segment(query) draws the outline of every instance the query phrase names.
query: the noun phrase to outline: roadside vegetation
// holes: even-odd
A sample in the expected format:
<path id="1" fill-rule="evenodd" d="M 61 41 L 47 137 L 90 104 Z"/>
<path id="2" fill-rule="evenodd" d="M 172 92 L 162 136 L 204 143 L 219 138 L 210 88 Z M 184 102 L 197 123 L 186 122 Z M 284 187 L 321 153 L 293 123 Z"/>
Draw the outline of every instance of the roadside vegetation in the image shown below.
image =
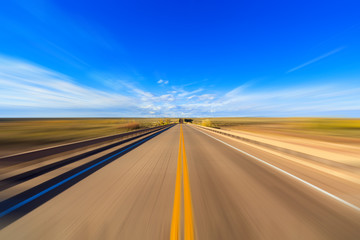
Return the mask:
<path id="1" fill-rule="evenodd" d="M 111 119 L 89 118 L 84 118 L 80 119 L 0 119 L 0 156 L 3 156 L 35 149 L 71 142 L 92 138 L 122 133 L 130 131 L 168 124 L 179 121 L 176 119 L 142 118 L 115 118 Z"/>
<path id="2" fill-rule="evenodd" d="M 201 125 L 207 127 L 215 127 L 215 126 L 210 119 L 205 119 L 201 121 Z"/>
<path id="3" fill-rule="evenodd" d="M 172 121 L 171 119 L 167 118 L 165 119 L 161 119 L 157 120 L 156 125 L 156 126 L 160 126 L 169 124 L 173 122 L 176 122 L 176 120 L 174 120 Z"/>
<path id="4" fill-rule="evenodd" d="M 209 127 L 233 130 L 237 130 L 258 133 L 265 133 L 283 135 L 288 135 L 309 138 L 316 138 L 338 142 L 351 142 L 360 143 L 360 119 L 340 118 L 247 118 L 194 118 L 194 123 L 200 125 Z"/>

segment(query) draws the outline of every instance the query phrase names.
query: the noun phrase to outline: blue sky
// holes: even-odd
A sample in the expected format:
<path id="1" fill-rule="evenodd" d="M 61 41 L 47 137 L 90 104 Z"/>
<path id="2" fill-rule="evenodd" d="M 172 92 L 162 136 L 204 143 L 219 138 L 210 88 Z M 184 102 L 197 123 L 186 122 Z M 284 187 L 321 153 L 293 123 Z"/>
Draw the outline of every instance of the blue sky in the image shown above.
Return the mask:
<path id="1" fill-rule="evenodd" d="M 303 116 L 360 117 L 360 1 L 327 1 L 112 1 L 24 0 L 20 1 L 2 1 L 0 10 L 0 117 L 176 117 L 257 116 L 276 117 Z"/>

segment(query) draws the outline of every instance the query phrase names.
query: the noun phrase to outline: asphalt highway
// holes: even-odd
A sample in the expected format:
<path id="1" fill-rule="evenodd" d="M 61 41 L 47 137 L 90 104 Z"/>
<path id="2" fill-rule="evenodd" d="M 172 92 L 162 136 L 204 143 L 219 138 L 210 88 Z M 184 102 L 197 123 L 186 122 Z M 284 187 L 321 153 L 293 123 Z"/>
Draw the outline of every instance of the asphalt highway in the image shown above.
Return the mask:
<path id="1" fill-rule="evenodd" d="M 253 148 L 234 140 L 188 125 L 180 124 L 168 129 L 117 146 L 80 163 L 49 170 L 16 184 L 12 183 L 6 188 L 6 181 L 0 196 L 2 200 L 0 204 L 0 239 L 187 239 L 321 239 L 360 239 L 360 191 L 359 186 L 336 179 L 327 175 Z"/>

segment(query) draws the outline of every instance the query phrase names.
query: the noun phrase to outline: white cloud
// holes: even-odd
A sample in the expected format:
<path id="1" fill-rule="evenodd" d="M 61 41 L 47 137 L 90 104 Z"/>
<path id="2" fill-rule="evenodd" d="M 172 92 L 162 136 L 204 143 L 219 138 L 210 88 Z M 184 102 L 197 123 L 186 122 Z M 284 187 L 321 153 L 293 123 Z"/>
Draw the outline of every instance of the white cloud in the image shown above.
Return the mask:
<path id="1" fill-rule="evenodd" d="M 0 108 L 13 109 L 13 108 L 20 109 L 34 108 L 51 109 L 77 109 L 124 108 L 128 109 L 135 106 L 133 100 L 129 97 L 119 94 L 115 94 L 106 92 L 83 86 L 73 81 L 70 77 L 27 62 L 0 56 Z"/>
<path id="2" fill-rule="evenodd" d="M 181 89 L 177 91 L 179 92 L 178 95 L 180 97 L 184 97 L 190 95 L 192 95 L 199 92 L 203 91 L 204 90 L 200 88 L 192 91 L 188 91 Z"/>
<path id="3" fill-rule="evenodd" d="M 153 116 L 193 116 L 278 116 L 317 116 L 333 114 L 344 116 L 360 116 L 360 88 L 355 86 L 344 86 L 344 80 L 332 81 L 342 83 L 313 86 L 307 86 L 269 90 L 255 91 L 244 85 L 235 88 L 226 92 L 210 92 L 200 88 L 194 89 L 174 88 L 170 91 L 164 91 L 152 92 L 144 90 L 133 82 L 121 80 L 115 81 L 121 94 L 99 90 L 81 85 L 66 75 L 23 61 L 0 56 L 0 117 L 14 117 L 14 115 L 21 117 L 32 116 L 52 116 L 57 117 L 66 116 L 70 117 L 83 116 L 136 116 L 140 117 Z M 108 78 L 103 80 L 108 83 Z"/>
<path id="4" fill-rule="evenodd" d="M 234 115 L 242 114 L 252 116 L 295 116 L 305 116 L 314 115 L 321 116 L 322 114 L 331 112 L 336 113 L 352 110 L 356 111 L 360 111 L 360 88 L 352 88 L 330 84 L 319 86 L 310 86 L 284 89 L 276 91 L 266 91 L 250 92 L 245 89 L 240 90 L 237 88 L 225 94 L 221 97 L 204 106 L 205 107 L 211 106 L 217 112 L 228 113 Z"/>
<path id="5" fill-rule="evenodd" d="M 216 97 L 215 96 L 214 94 L 205 94 L 198 96 L 198 99 L 201 101 L 212 100 Z"/>
<path id="6" fill-rule="evenodd" d="M 343 116 L 360 117 L 360 88 L 326 84 L 328 85 L 310 86 L 306 86 L 280 89 L 276 91 L 273 90 L 269 91 L 257 91 L 251 90 L 245 86 L 240 86 L 222 94 L 209 94 L 195 95 L 179 98 L 174 102 L 178 105 L 173 110 L 179 117 L 182 114 L 193 117 L 200 116 L 264 116 L 272 117 L 281 116 Z"/>
<path id="7" fill-rule="evenodd" d="M 169 82 L 170 81 L 161 79 L 157 81 L 158 84 L 162 84 L 165 85 L 169 83 Z"/>
<path id="8" fill-rule="evenodd" d="M 340 47 L 340 48 L 335 49 L 325 54 L 311 60 L 305 63 L 291 69 L 286 72 L 289 73 L 295 71 L 304 67 L 311 64 L 321 60 L 334 54 L 344 49 L 344 47 Z"/>

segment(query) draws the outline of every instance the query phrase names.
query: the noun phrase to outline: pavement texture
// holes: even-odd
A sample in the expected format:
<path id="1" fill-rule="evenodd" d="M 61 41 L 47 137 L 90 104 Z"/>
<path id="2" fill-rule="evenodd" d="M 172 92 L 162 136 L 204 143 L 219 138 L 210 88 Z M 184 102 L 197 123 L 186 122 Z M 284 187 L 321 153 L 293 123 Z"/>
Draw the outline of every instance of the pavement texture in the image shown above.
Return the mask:
<path id="1" fill-rule="evenodd" d="M 202 239 L 206 240 L 219 239 L 360 239 L 360 211 L 355 207 L 360 205 L 360 186 L 356 184 L 296 163 L 236 141 L 183 124 L 175 126 L 138 146 L 50 199 L 4 228 L 0 230 L 0 239 L 176 239 Z M 252 157 L 235 149 L 240 149 L 277 167 L 355 206 L 351 207 L 296 179 L 256 160 Z M 41 182 L 41 176 L 32 180 L 35 186 Z M 177 226 L 177 234 L 173 235 L 174 226 Z M 27 184 L 23 188 L 33 188 Z M 7 198 L 3 193 L 2 199 Z"/>

